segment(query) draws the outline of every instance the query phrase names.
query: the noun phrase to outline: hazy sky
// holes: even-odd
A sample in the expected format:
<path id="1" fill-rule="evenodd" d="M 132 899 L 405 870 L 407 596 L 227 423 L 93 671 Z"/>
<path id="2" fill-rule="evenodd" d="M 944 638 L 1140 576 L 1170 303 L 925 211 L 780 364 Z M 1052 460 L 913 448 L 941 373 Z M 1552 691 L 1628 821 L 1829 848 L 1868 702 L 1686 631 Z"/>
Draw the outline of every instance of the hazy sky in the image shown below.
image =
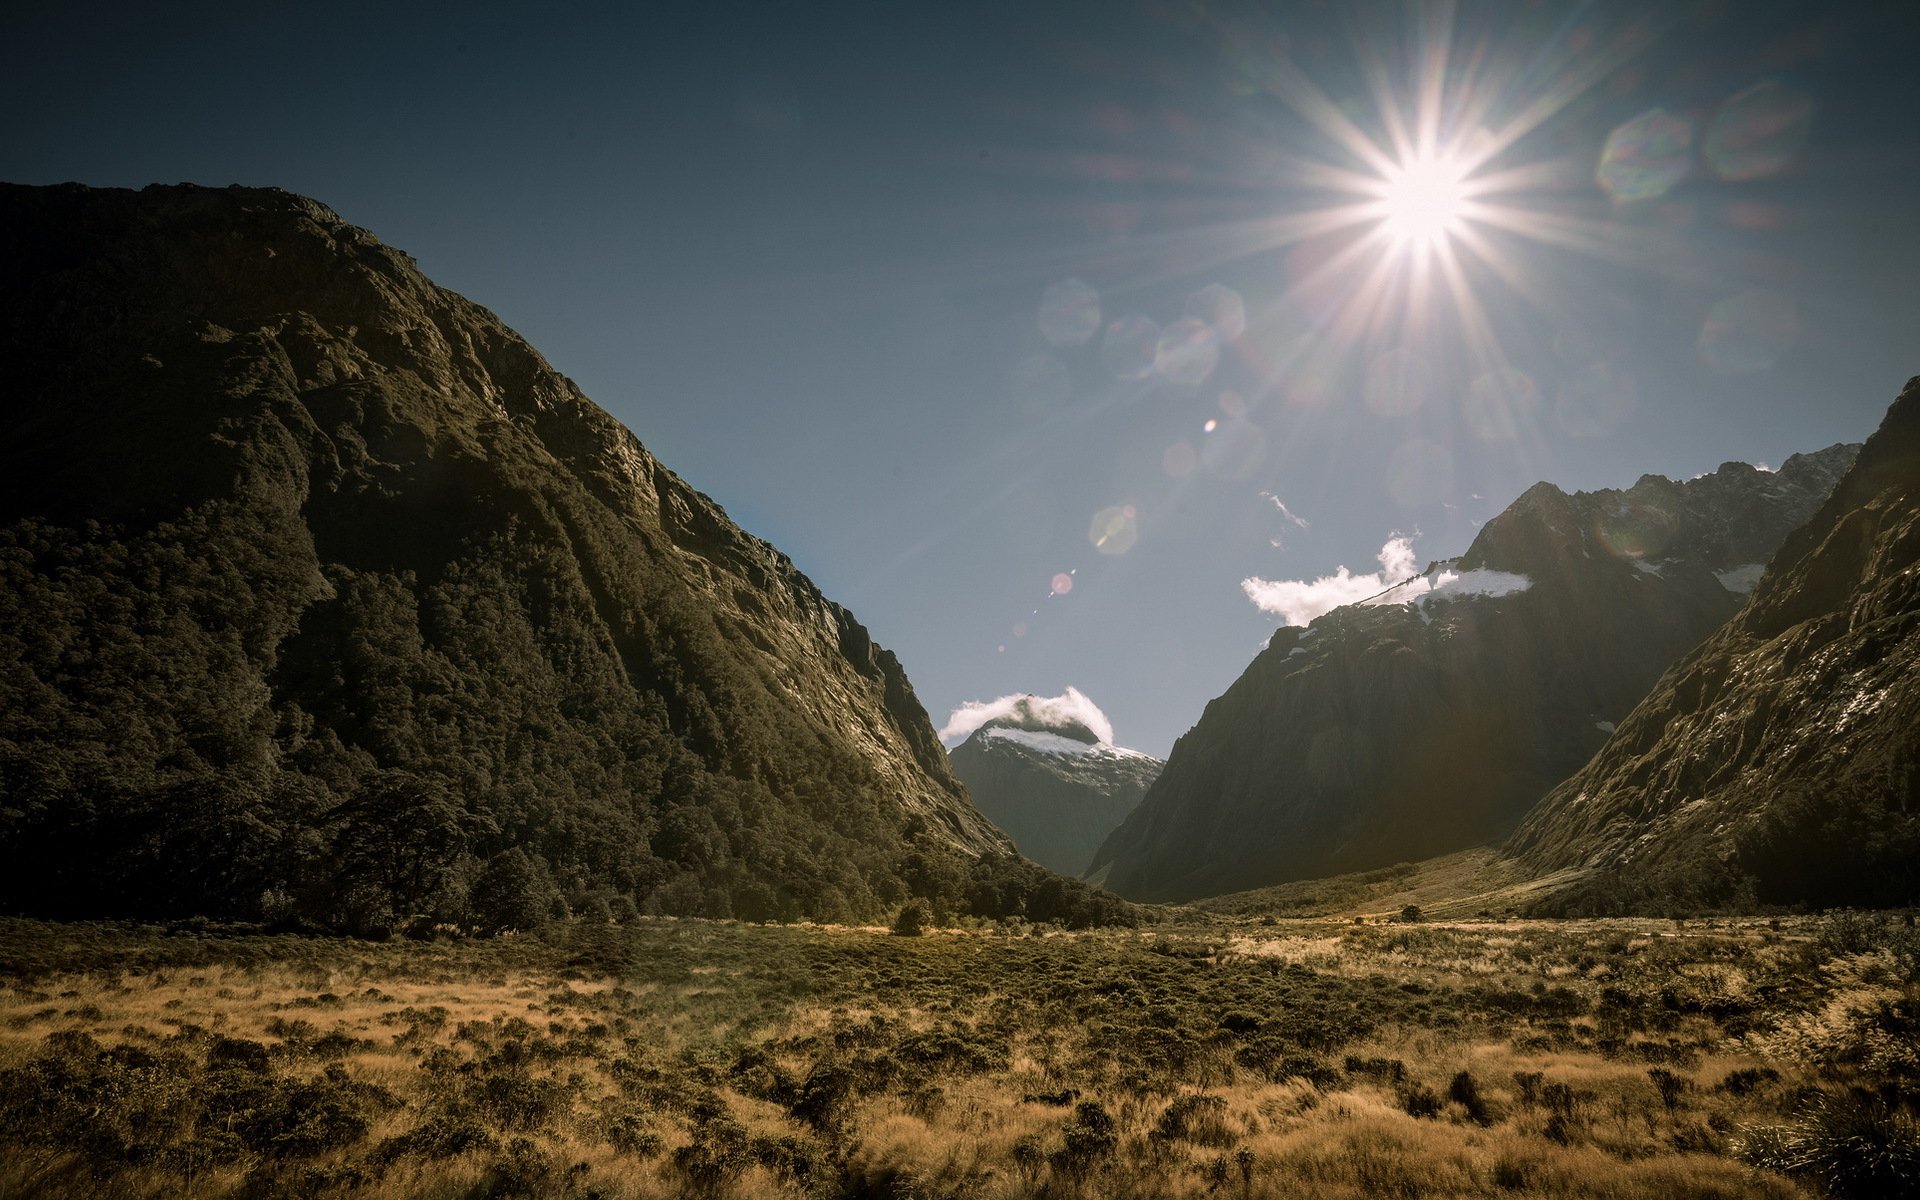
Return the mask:
<path id="1" fill-rule="evenodd" d="M 1865 437 L 1920 359 L 1920 109 L 1914 4 L 1404 4 L 892 3 L 385 6 L 12 4 L 0 18 L 0 178 L 25 182 L 271 184 L 311 195 L 416 257 L 428 275 L 494 310 L 747 529 L 775 543 L 898 653 L 937 726 L 963 702 L 1076 687 L 1106 712 L 1121 743 L 1163 754 L 1246 664 L 1281 618 L 1255 608 L 1241 584 L 1367 571 L 1395 533 L 1421 562 L 1463 552 L 1479 525 L 1539 478 L 1570 487 L 1626 486 L 1644 471 L 1681 476 Z"/>

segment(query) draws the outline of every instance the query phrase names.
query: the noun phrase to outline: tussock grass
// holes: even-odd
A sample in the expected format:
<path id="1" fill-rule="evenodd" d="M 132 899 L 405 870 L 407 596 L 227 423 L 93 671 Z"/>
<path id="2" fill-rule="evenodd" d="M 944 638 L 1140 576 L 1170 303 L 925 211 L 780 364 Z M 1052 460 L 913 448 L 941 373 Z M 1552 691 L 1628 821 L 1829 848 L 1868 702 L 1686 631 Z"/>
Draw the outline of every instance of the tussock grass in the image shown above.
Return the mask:
<path id="1" fill-rule="evenodd" d="M 1241 921 L 1079 934 L 930 929 L 911 939 L 871 930 L 661 920 L 558 928 L 542 938 L 384 944 L 0 921 L 0 1197 L 629 1197 L 1582 1197 L 1811 1196 L 1897 1175 L 1847 1169 L 1849 1150 L 1905 1163 L 1920 1080 L 1911 1052 L 1920 1009 L 1896 925 L 1789 921 L 1532 921 L 1399 924 Z"/>

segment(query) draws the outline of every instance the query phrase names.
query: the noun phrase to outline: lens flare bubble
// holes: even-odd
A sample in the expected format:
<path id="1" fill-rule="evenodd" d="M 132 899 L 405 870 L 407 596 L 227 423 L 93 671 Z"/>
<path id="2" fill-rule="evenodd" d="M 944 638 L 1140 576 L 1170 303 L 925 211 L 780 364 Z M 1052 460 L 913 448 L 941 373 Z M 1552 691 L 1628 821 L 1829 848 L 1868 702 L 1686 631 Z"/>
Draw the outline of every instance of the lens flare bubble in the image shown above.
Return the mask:
<path id="1" fill-rule="evenodd" d="M 1094 514 L 1089 529 L 1089 540 L 1099 553 L 1114 556 L 1123 555 L 1132 549 L 1139 537 L 1135 512 L 1131 505 L 1105 507 Z"/>
<path id="2" fill-rule="evenodd" d="M 1219 343 L 1213 331 L 1206 323 L 1194 318 L 1184 318 L 1166 327 L 1157 340 L 1154 368 L 1161 377 L 1172 383 L 1195 386 L 1205 381 L 1219 363 Z"/>
<path id="3" fill-rule="evenodd" d="M 1177 479 L 1190 475 L 1198 464 L 1198 452 L 1189 444 L 1183 440 L 1174 443 L 1166 448 L 1161 459 L 1162 469 L 1169 477 Z"/>
<path id="4" fill-rule="evenodd" d="M 1267 439 L 1265 433 L 1256 425 L 1241 418 L 1218 423 L 1201 448 L 1201 462 L 1211 474 L 1233 481 L 1245 481 L 1254 475 L 1264 463 L 1267 455 Z"/>
<path id="5" fill-rule="evenodd" d="M 1728 99 L 1713 116 L 1702 142 L 1702 158 L 1721 180 L 1746 181 L 1774 176 L 1790 165 L 1806 144 L 1811 124 L 1813 105 L 1809 95 L 1771 80 L 1753 85 Z"/>
<path id="6" fill-rule="evenodd" d="M 1011 632 L 1015 638 L 1021 638 L 1027 635 L 1029 626 L 1024 622 L 1016 622 L 1012 627 Z"/>
<path id="7" fill-rule="evenodd" d="M 1387 490 L 1396 502 L 1409 507 L 1441 501 L 1454 490 L 1454 459 L 1446 446 L 1424 438 L 1414 438 L 1404 443 L 1390 455 L 1386 473 Z"/>
<path id="8" fill-rule="evenodd" d="M 1596 182 L 1617 202 L 1641 201 L 1663 196 L 1687 175 L 1691 164 L 1692 124 L 1657 107 L 1615 128 L 1607 139 L 1596 173 Z"/>
<path id="9" fill-rule="evenodd" d="M 1595 364 L 1575 374 L 1558 388 L 1556 393 L 1555 418 L 1565 433 L 1572 437 L 1591 438 L 1606 436 L 1621 424 L 1634 408 L 1637 387 L 1632 376 L 1612 363 Z"/>
<path id="10" fill-rule="evenodd" d="M 1030 416 L 1044 416 L 1067 405 L 1072 398 L 1073 388 L 1069 370 L 1064 362 L 1050 354 L 1041 353 L 1027 356 L 1018 361 L 1008 372 L 1008 386 L 1011 396 L 1023 412 Z"/>
<path id="11" fill-rule="evenodd" d="M 1775 293 L 1747 292 L 1723 300 L 1710 307 L 1697 342 L 1700 358 L 1715 370 L 1727 374 L 1747 374 L 1771 368 L 1796 339 L 1798 328 L 1796 308 L 1789 298 Z"/>
<path id="12" fill-rule="evenodd" d="M 1142 380 L 1154 372 L 1161 332 L 1157 323 L 1144 316 L 1134 314 L 1116 320 L 1108 325 L 1101 348 L 1102 361 L 1114 376 L 1123 380 Z"/>
<path id="13" fill-rule="evenodd" d="M 1247 325 L 1244 301 L 1238 292 L 1218 283 L 1207 286 L 1191 294 L 1186 301 L 1185 316 L 1201 321 L 1210 329 L 1221 343 L 1232 342 L 1243 334 Z"/>
<path id="14" fill-rule="evenodd" d="M 1063 572 L 1055 574 L 1050 581 L 1050 590 L 1053 595 L 1066 595 L 1072 591 L 1074 584 L 1072 576 L 1067 573 Z"/>
<path id="15" fill-rule="evenodd" d="M 1421 407 L 1426 399 L 1432 383 L 1430 365 L 1420 356 L 1405 347 L 1398 347 L 1378 355 L 1368 366 L 1363 386 L 1363 397 L 1368 409 L 1378 416 L 1391 418 L 1409 415 Z"/>
<path id="16" fill-rule="evenodd" d="M 1229 390 L 1221 392 L 1218 401 L 1221 412 L 1230 417 L 1242 417 L 1246 415 L 1248 408 L 1246 399 L 1236 391 Z"/>
<path id="17" fill-rule="evenodd" d="M 1678 528 L 1678 515 L 1656 497 L 1642 498 L 1638 487 L 1626 493 L 1624 508 L 1595 518 L 1591 528 L 1592 540 L 1614 556 L 1622 559 L 1635 560 L 1661 557 L 1675 538 Z"/>
<path id="18" fill-rule="evenodd" d="M 1040 331 L 1048 343 L 1057 347 L 1079 346 L 1085 344 L 1099 331 L 1101 323 L 1101 300 L 1098 290 L 1078 278 L 1070 278 L 1053 283 L 1045 289 L 1039 307 L 1037 320 Z"/>
<path id="19" fill-rule="evenodd" d="M 1480 375 L 1472 381 L 1463 406 L 1463 417 L 1476 438 L 1488 441 L 1512 440 L 1535 419 L 1540 399 L 1538 386 L 1527 373 L 1516 368 L 1507 367 Z"/>

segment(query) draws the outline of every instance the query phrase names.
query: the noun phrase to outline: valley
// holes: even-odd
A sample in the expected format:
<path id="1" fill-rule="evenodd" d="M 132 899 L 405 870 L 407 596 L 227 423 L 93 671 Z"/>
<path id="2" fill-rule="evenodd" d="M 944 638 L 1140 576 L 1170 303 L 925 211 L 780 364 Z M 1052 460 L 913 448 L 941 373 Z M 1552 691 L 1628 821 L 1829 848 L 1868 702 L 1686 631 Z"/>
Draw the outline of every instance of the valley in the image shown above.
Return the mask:
<path id="1" fill-rule="evenodd" d="M 1920 940 L 1898 920 L 1864 916 L 1736 920 L 1446 921 L 1224 919 L 1174 912 L 1153 928 L 1076 933 L 991 922 L 903 937 L 881 929 L 645 919 L 623 926 L 577 922 L 514 938 L 386 943 L 264 936 L 202 926 L 0 925 L 0 1196 L 133 1196 L 1004 1197 L 1504 1197 L 1890 1196 L 1911 1185 L 1920 1150 L 1879 1100 L 1920 1086 L 1913 990 L 1920 977 Z M 1881 1132 L 1881 1157 L 1848 1159 L 1837 1139 Z"/>

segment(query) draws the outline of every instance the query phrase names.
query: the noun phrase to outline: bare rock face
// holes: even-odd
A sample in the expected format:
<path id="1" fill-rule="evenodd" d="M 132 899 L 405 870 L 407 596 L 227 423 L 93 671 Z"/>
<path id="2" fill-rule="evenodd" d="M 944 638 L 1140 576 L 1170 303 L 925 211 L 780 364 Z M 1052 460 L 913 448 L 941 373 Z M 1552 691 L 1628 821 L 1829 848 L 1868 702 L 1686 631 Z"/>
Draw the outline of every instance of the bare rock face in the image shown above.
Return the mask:
<path id="1" fill-rule="evenodd" d="M 1734 613 L 1774 547 L 1817 508 L 1852 460 L 1857 447 L 1839 446 L 1792 458 L 1776 473 L 1733 462 L 1685 483 L 1646 475 L 1630 489 L 1570 494 L 1539 483 L 1487 525 L 1461 559 L 1438 564 L 1370 604 L 1337 609 L 1304 628 L 1281 628 L 1246 671 L 1179 742 L 1146 798 L 1098 851 L 1088 877 L 1132 899 L 1181 900 L 1366 869 L 1443 854 L 1504 838 L 1539 797 L 1587 760 L 1666 668 Z"/>
<path id="2" fill-rule="evenodd" d="M 898 662 L 774 548 L 742 531 L 488 311 L 429 282 L 409 259 L 314 201 L 275 190 L 154 187 L 139 191 L 0 187 L 0 572 L 0 905 L 66 912 L 210 911 L 247 917 L 263 904 L 421 911 L 463 893 L 487 858 L 519 845 L 537 853 L 561 894 L 614 893 L 671 911 L 835 917 L 881 913 L 905 895 L 898 862 L 909 851 L 970 856 L 1011 850 L 969 802 Z M 383 835 L 360 829 L 353 805 L 414 813 Z M 378 838 L 417 850 L 405 872 L 372 865 Z"/>
<path id="3" fill-rule="evenodd" d="M 950 753 L 953 770 L 968 789 L 978 809 L 1011 837 L 1020 852 L 1043 866 L 1070 876 L 1084 873 L 1099 845 L 1138 803 L 1165 764 L 1154 756 L 1105 743 L 1086 725 L 1021 720 L 1017 716 L 996 719 L 982 726 Z"/>
<path id="4" fill-rule="evenodd" d="M 1550 793 L 1514 834 L 1506 850 L 1539 873 L 1570 869 L 1582 877 L 1556 904 L 1567 911 L 1623 911 L 1745 904 L 1893 906 L 1920 900 L 1920 384 L 1909 383 L 1844 479 L 1809 522 L 1786 539 L 1740 613 L 1663 676 L 1590 763 Z"/>

